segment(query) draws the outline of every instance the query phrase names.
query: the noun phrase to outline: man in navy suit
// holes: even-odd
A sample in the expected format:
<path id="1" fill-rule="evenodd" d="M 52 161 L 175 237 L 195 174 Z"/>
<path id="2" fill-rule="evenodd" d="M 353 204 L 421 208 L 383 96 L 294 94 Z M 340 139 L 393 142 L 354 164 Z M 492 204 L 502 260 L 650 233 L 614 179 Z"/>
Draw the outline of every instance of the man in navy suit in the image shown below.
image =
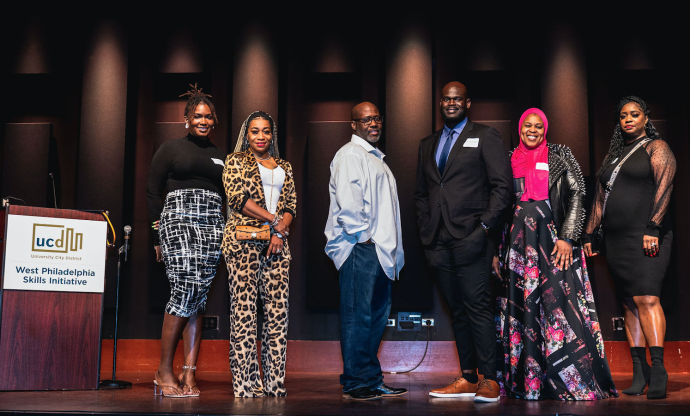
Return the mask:
<path id="1" fill-rule="evenodd" d="M 503 212 L 509 203 L 512 190 L 512 173 L 509 157 L 499 133 L 494 128 L 469 121 L 465 115 L 471 104 L 466 87 L 458 82 L 450 82 L 443 88 L 440 107 L 445 124 L 442 129 L 423 139 L 419 146 L 415 200 L 420 235 L 429 263 L 435 271 L 442 291 L 450 311 L 455 339 L 463 375 L 455 379 L 449 386 L 431 391 L 430 395 L 436 397 L 451 397 L 474 396 L 474 402 L 493 402 L 499 400 L 499 388 L 496 382 L 496 329 L 491 297 L 491 264 L 493 256 L 493 245 L 489 240 L 489 235 L 498 225 Z M 484 376 L 482 382 L 478 382 L 477 367 Z"/>

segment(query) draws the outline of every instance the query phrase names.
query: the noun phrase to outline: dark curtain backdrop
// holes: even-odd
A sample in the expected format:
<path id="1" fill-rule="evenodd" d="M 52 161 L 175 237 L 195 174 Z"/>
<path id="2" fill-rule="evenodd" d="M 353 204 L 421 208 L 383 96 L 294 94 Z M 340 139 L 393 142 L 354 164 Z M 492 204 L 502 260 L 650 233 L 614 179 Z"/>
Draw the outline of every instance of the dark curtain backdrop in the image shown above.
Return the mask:
<path id="1" fill-rule="evenodd" d="M 46 17 L 8 20 L 1 30 L 8 43 L 2 63 L 4 103 L 0 116 L 0 194 L 24 199 L 28 204 L 73 209 L 107 209 L 120 237 L 124 224 L 133 226 L 131 255 L 122 270 L 120 338 L 160 338 L 162 311 L 170 293 L 163 266 L 155 262 L 147 216 L 146 181 L 152 154 L 163 141 L 184 135 L 183 116 L 185 100 L 177 97 L 195 83 L 212 95 L 220 121 L 211 138 L 222 151 L 232 151 L 241 123 L 250 112 L 260 108 L 272 114 L 279 127 L 279 151 L 293 165 L 298 195 L 298 212 L 290 238 L 292 250 L 289 339 L 338 340 L 339 332 L 337 271 L 324 253 L 329 166 L 333 153 L 349 139 L 350 109 L 360 101 L 373 101 L 386 117 L 382 147 L 398 183 L 401 204 L 406 265 L 394 289 L 393 313 L 410 310 L 435 319 L 433 340 L 453 340 L 450 323 L 433 276 L 429 273 L 416 231 L 413 195 L 418 141 L 443 125 L 437 104 L 442 86 L 453 79 L 467 84 L 472 102 L 469 118 L 498 128 L 508 149 L 517 144 L 517 122 L 524 108 L 542 107 L 550 121 L 549 141 L 569 145 L 582 167 L 591 194 L 595 173 L 606 153 L 614 125 L 613 110 L 620 97 L 632 94 L 642 96 L 652 107 L 652 119 L 677 156 L 678 168 L 670 211 L 676 233 L 671 266 L 661 299 L 668 319 L 667 340 L 690 340 L 690 326 L 681 317 L 690 315 L 690 303 L 682 301 L 690 283 L 690 271 L 681 264 L 690 247 L 690 220 L 685 214 L 690 192 L 687 74 L 676 60 L 675 39 L 684 38 L 684 29 L 667 18 L 647 19 L 644 30 L 624 30 L 613 15 L 563 20 L 541 12 L 535 24 L 517 25 L 513 16 L 487 14 L 487 19 L 448 20 L 429 8 L 416 14 L 378 14 L 376 19 L 307 15 L 287 21 L 278 12 L 244 24 L 212 16 L 200 31 L 192 29 L 188 22 L 125 18 L 67 22 Z M 589 267 L 605 339 L 624 340 L 624 333 L 612 331 L 611 318 L 623 315 L 604 258 L 591 261 Z M 208 314 L 219 316 L 219 331 L 204 331 L 206 339 L 228 339 L 227 271 L 222 263 L 209 295 Z M 115 251 L 111 252 L 108 263 L 104 338 L 113 338 Z M 385 340 L 415 340 L 423 334 L 387 330 Z M 56 200 L 48 172 L 55 178 Z"/>

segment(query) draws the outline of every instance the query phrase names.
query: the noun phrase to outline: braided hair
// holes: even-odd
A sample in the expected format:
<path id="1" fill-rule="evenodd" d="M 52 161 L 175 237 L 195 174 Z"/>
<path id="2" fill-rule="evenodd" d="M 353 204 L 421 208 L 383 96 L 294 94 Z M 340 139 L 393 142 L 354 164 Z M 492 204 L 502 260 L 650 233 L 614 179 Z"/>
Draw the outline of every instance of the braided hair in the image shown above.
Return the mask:
<path id="1" fill-rule="evenodd" d="M 249 147 L 249 143 L 247 137 L 248 135 L 249 125 L 253 119 L 263 119 L 269 121 L 272 134 L 272 139 L 270 143 L 268 151 L 271 156 L 277 159 L 280 158 L 277 143 L 277 128 L 271 116 L 263 111 L 253 111 L 247 118 L 242 125 L 238 138 L 234 152 L 245 152 Z"/>
<path id="2" fill-rule="evenodd" d="M 597 176 L 601 175 L 607 166 L 620 157 L 623 151 L 623 147 L 625 142 L 620 125 L 620 113 L 623 107 L 629 103 L 632 102 L 636 103 L 648 120 L 644 127 L 646 135 L 649 139 L 654 140 L 661 139 L 661 137 L 655 128 L 650 118 L 650 109 L 646 102 L 640 98 L 635 96 L 627 96 L 619 101 L 614 116 L 615 122 L 614 133 L 610 145 L 609 151 L 607 154 L 601 167 L 597 173 Z"/>
<path id="3" fill-rule="evenodd" d="M 211 111 L 213 121 L 217 124 L 218 122 L 216 111 L 214 106 L 210 99 L 213 96 L 202 92 L 202 88 L 198 88 L 196 82 L 194 85 L 190 84 L 191 89 L 185 93 L 180 95 L 179 97 L 190 97 L 184 110 L 185 118 L 189 121 L 191 120 L 198 105 L 201 104 L 208 106 Z"/>

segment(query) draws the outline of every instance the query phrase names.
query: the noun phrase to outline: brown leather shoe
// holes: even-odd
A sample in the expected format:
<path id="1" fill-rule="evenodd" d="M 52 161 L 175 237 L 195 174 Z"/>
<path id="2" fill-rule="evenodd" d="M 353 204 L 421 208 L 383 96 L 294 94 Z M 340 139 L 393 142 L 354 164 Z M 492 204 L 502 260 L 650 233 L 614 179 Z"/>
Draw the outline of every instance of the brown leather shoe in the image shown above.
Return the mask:
<path id="1" fill-rule="evenodd" d="M 478 384 L 474 384 L 469 382 L 465 379 L 461 377 L 458 377 L 449 385 L 443 388 L 430 391 L 429 395 L 435 397 L 468 397 L 475 396 L 476 391 L 477 393 Z"/>
<path id="2" fill-rule="evenodd" d="M 500 389 L 497 383 L 493 380 L 483 379 L 478 384 L 476 394 L 474 398 L 474 402 L 495 402 L 499 401 L 500 397 Z"/>

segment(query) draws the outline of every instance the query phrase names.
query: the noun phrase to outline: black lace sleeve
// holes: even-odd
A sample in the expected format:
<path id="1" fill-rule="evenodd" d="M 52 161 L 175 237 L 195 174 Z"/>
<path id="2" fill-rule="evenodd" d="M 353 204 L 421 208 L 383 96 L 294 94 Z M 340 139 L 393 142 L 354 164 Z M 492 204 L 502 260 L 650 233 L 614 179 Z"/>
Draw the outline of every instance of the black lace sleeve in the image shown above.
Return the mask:
<path id="1" fill-rule="evenodd" d="M 650 157 L 651 168 L 654 177 L 655 189 L 650 215 L 647 224 L 647 235 L 658 236 L 660 227 L 668 208 L 673 187 L 673 181 L 676 170 L 676 161 L 673 153 L 667 143 L 662 140 L 653 140 L 646 145 L 646 150 Z"/>
<path id="2" fill-rule="evenodd" d="M 605 195 L 605 190 L 603 186 L 601 186 L 598 174 L 595 180 L 596 182 L 595 195 L 589 215 L 585 231 L 582 236 L 582 240 L 583 244 L 590 243 L 591 241 L 591 236 L 602 222 L 602 218 Z"/>

